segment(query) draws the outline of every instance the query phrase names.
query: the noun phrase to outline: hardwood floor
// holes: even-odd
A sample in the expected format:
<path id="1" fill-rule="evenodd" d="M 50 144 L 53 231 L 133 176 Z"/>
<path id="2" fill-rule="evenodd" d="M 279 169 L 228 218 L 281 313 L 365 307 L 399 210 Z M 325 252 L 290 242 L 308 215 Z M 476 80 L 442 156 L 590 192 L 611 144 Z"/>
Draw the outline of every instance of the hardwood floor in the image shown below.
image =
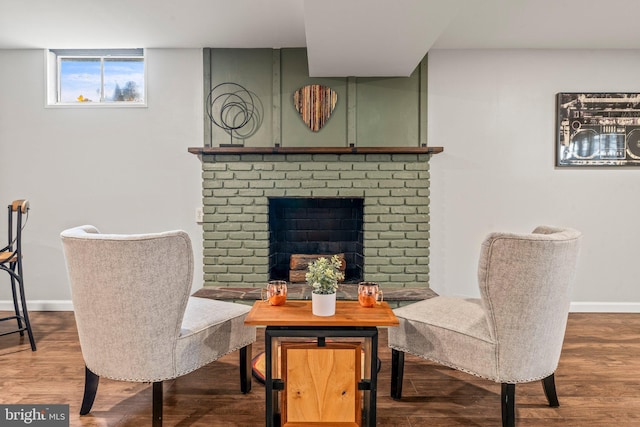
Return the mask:
<path id="1" fill-rule="evenodd" d="M 560 408 L 548 408 L 540 382 L 516 386 L 517 426 L 576 426 L 640 426 L 640 314 L 572 313 L 569 319 L 564 347 L 556 377 Z M 101 380 L 92 413 L 81 418 L 78 414 L 83 392 L 84 368 L 72 312 L 32 312 L 31 317 L 38 348 L 37 352 L 31 352 L 27 337 L 21 338 L 16 334 L 0 337 L 0 404 L 70 404 L 70 426 L 150 426 L 151 408 L 151 385 Z M 382 362 L 378 386 L 378 426 L 500 426 L 500 385 L 462 373 L 407 355 L 405 361 L 405 378 L 402 402 L 395 402 L 389 396 L 390 366 L 390 351 L 386 345 L 386 332 L 382 329 L 380 339 L 380 355 Z M 195 372 L 164 384 L 164 426 L 264 426 L 264 387 L 254 379 L 252 392 L 243 396 L 239 390 L 238 356 L 236 352 Z M 255 354 L 263 349 L 263 330 L 258 329 L 258 339 L 253 348 Z M 6 330 L 6 325 L 0 324 L 0 331 Z"/>

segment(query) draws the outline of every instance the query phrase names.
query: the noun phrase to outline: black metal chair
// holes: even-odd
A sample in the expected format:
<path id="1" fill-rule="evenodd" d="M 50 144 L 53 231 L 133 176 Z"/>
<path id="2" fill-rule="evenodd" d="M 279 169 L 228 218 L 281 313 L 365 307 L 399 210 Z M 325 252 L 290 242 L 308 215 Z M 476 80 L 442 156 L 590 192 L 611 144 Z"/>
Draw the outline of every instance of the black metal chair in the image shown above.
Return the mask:
<path id="1" fill-rule="evenodd" d="M 0 333 L 1 336 L 18 333 L 23 337 L 25 331 L 27 332 L 32 351 L 36 351 L 36 346 L 29 319 L 24 290 L 24 285 L 22 261 L 22 231 L 28 218 L 29 204 L 28 200 L 19 199 L 14 201 L 8 205 L 8 244 L 4 248 L 0 249 L 0 270 L 6 271 L 10 277 L 15 315 L 0 318 L 0 322 L 17 320 L 17 329 L 12 330 Z"/>

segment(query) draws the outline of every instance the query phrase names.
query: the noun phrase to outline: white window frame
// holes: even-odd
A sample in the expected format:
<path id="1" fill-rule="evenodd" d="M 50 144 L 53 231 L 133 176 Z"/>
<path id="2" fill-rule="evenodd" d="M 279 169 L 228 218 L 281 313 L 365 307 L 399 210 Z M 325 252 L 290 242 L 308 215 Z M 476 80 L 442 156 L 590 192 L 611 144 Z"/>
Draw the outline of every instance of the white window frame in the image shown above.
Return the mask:
<path id="1" fill-rule="evenodd" d="M 45 106 L 48 107 L 70 107 L 93 108 L 134 108 L 147 107 L 147 68 L 146 53 L 144 49 L 140 48 L 134 49 L 45 49 L 46 63 L 46 80 L 47 84 Z M 101 68 L 100 100 L 93 102 L 60 102 L 60 74 L 61 60 L 69 58 L 94 59 L 99 59 Z M 138 102 L 130 101 L 104 101 L 104 63 L 105 59 L 128 59 L 130 58 L 138 58 L 142 59 L 144 72 L 143 97 L 143 101 Z"/>

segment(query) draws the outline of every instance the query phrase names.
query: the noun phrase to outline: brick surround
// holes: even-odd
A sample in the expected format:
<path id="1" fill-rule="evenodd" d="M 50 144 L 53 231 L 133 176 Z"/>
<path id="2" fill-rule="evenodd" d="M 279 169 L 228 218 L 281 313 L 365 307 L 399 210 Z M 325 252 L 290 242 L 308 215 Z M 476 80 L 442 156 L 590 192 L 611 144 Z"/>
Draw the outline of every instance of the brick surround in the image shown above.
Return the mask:
<path id="1" fill-rule="evenodd" d="M 203 200 L 204 278 L 206 287 L 263 287 L 269 276 L 269 235 L 268 212 L 269 198 L 281 197 L 364 198 L 364 280 L 377 282 L 386 287 L 429 288 L 429 154 L 299 154 L 236 154 L 201 154 L 203 177 Z"/>

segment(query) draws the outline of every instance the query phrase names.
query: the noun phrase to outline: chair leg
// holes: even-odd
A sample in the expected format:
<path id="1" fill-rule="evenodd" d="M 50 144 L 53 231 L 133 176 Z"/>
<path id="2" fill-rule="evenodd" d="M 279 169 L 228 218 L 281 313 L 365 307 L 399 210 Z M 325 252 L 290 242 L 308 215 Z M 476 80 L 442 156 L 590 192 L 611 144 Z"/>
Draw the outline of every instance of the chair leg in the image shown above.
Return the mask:
<path id="1" fill-rule="evenodd" d="M 23 330 L 26 329 L 27 331 L 32 351 L 36 351 L 36 346 L 29 318 L 24 290 L 21 261 L 19 260 L 15 263 L 11 263 L 8 268 L 6 265 L 0 265 L 0 270 L 4 270 L 10 275 L 12 288 L 15 315 L 18 324 L 18 328 L 15 332 L 19 332 L 21 336 L 24 336 Z M 24 328 L 21 326 L 24 320 Z M 22 310 L 20 314 L 20 305 Z M 18 303 L 18 299 L 20 300 L 20 304 Z"/>
<path id="2" fill-rule="evenodd" d="M 18 264 L 18 270 L 20 274 L 17 280 L 18 281 L 20 297 L 22 309 L 22 316 L 24 321 L 31 347 L 32 351 L 36 351 L 36 346 L 29 318 L 27 307 L 26 300 L 24 292 L 23 277 L 21 274 L 21 268 Z"/>
<path id="3" fill-rule="evenodd" d="M 240 372 L 241 392 L 245 394 L 251 391 L 252 384 L 251 373 L 252 368 L 251 365 L 252 344 L 243 347 L 239 350 L 240 358 Z"/>
<path id="4" fill-rule="evenodd" d="M 16 281 L 14 277 L 10 275 L 14 309 L 15 314 L 17 322 L 18 328 L 20 330 L 20 336 L 24 336 L 24 332 L 22 329 L 22 320 L 18 302 L 18 296 L 16 288 Z M 9 266 L 13 271 L 14 269 L 13 265 Z"/>
<path id="5" fill-rule="evenodd" d="M 395 400 L 401 399 L 402 391 L 403 380 L 404 364 L 404 352 L 392 349 L 391 379 L 391 397 Z"/>
<path id="6" fill-rule="evenodd" d="M 162 427 L 163 407 L 163 381 L 153 382 L 152 394 L 153 396 L 152 411 L 153 415 L 152 426 L 155 427 Z"/>
<path id="7" fill-rule="evenodd" d="M 80 411 L 80 415 L 85 415 L 89 413 L 93 405 L 97 390 L 99 382 L 99 376 L 95 374 L 91 371 L 85 366 L 85 381 L 84 394 L 82 403 Z"/>
<path id="8" fill-rule="evenodd" d="M 515 427 L 515 384 L 502 383 L 501 399 L 502 413 L 502 423 L 503 427 Z"/>
<path id="9" fill-rule="evenodd" d="M 559 403 L 556 391 L 554 376 L 552 373 L 551 375 L 543 379 L 542 382 L 545 395 L 549 403 L 549 406 L 554 407 L 558 407 Z"/>

